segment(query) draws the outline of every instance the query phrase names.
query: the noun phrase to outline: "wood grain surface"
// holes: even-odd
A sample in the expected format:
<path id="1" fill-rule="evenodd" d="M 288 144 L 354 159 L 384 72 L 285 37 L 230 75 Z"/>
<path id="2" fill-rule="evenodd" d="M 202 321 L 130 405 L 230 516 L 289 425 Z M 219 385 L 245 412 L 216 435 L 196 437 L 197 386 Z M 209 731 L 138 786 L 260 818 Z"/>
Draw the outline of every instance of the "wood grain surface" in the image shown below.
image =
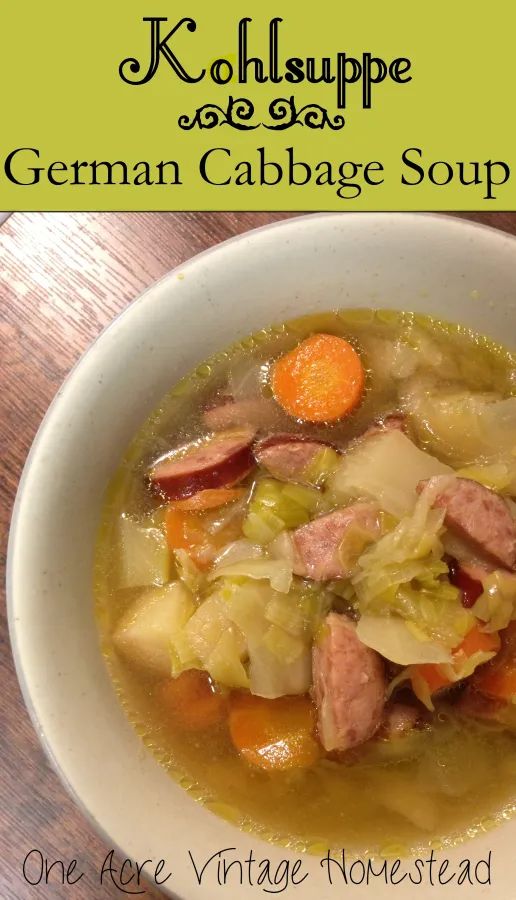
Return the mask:
<path id="1" fill-rule="evenodd" d="M 4 569 L 10 513 L 23 463 L 46 408 L 71 367 L 107 323 L 147 286 L 175 266 L 204 249 L 245 230 L 288 217 L 290 213 L 148 213 L 14 214 L 0 229 L 0 567 Z M 99 871 L 108 850 L 72 802 L 46 760 L 23 706 L 10 654 L 5 608 L 2 602 L 0 675 L 2 700 L 0 735 L 0 899 L 25 900 L 42 897 L 88 900 L 125 896 L 113 885 L 99 886 Z M 59 885 L 59 866 L 51 871 L 48 885 L 32 886 L 23 879 L 22 866 L 26 854 L 35 847 L 50 861 L 78 859 L 71 880 L 83 871 L 84 875 L 75 885 Z M 466 216 L 516 234 L 516 213 L 479 213 Z M 147 897 L 160 896 L 149 887 Z M 35 879 L 33 866 L 28 877 Z"/>

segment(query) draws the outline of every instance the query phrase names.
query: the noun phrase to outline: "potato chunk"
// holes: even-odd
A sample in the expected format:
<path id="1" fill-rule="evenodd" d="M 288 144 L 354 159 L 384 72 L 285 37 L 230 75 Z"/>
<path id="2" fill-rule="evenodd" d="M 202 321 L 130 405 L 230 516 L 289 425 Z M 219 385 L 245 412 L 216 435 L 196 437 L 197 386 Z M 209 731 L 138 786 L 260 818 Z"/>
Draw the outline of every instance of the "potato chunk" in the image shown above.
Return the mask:
<path id="1" fill-rule="evenodd" d="M 128 661 L 156 675 L 167 676 L 171 674 L 171 644 L 173 636 L 186 622 L 193 613 L 195 608 L 192 596 L 185 586 L 179 582 L 173 582 L 161 587 L 149 588 L 125 611 L 114 632 L 113 641 L 118 652 Z"/>

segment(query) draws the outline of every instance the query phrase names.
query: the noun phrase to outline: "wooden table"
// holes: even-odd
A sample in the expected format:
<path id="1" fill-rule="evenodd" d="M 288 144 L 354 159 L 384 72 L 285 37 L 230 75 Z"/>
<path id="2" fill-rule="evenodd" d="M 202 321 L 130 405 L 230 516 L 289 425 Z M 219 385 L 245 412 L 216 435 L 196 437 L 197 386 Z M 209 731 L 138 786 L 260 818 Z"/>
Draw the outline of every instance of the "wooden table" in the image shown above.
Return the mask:
<path id="1" fill-rule="evenodd" d="M 233 235 L 291 215 L 287 213 L 226 213 L 151 213 L 15 214 L 0 228 L 0 566 L 5 565 L 5 546 L 10 512 L 23 462 L 47 406 L 74 363 L 106 324 L 149 284 L 194 254 Z M 61 786 L 43 754 L 23 706 L 9 650 L 5 609 L 3 604 L 1 624 L 2 653 L 0 663 L 2 704 L 0 736 L 0 897 L 10 900 L 45 897 L 87 900 L 124 896 L 115 886 L 99 887 L 98 872 L 107 850 Z M 54 868 L 48 887 L 43 882 L 35 888 L 23 880 L 22 865 L 27 852 L 37 847 L 51 861 L 76 859 L 84 877 L 74 886 L 59 886 Z M 468 217 L 516 234 L 516 213 L 478 213 Z M 147 897 L 159 896 L 149 889 Z"/>

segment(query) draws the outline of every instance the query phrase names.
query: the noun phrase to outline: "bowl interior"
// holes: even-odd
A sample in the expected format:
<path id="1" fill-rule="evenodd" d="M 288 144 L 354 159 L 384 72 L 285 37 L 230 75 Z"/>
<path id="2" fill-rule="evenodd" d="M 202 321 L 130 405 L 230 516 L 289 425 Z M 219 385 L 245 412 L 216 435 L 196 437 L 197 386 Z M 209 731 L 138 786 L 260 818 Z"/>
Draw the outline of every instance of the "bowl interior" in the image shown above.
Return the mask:
<path id="1" fill-rule="evenodd" d="M 214 869 L 209 868 L 199 885 L 188 852 L 203 862 L 223 847 L 234 847 L 242 860 L 253 847 L 255 855 L 279 862 L 290 853 L 238 831 L 195 804 L 166 774 L 143 748 L 119 707 L 100 655 L 92 607 L 92 574 L 94 541 L 104 489 L 131 437 L 168 388 L 202 359 L 252 330 L 307 312 L 347 306 L 370 306 L 421 311 L 463 323 L 504 343 L 515 331 L 516 241 L 501 233 L 452 218 L 407 214 L 351 214 L 307 216 L 249 233 L 197 257 L 156 284 L 125 311 L 88 351 L 58 394 L 34 443 L 20 487 L 10 539 L 8 584 L 13 647 L 24 695 L 39 733 L 64 780 L 112 846 L 116 843 L 133 859 L 165 859 L 174 873 L 167 885 L 177 896 L 207 900 L 218 890 Z M 516 836 L 516 821 L 445 854 L 453 860 L 479 857 L 493 849 L 499 866 L 489 897 L 507 899 L 515 873 L 509 850 Z M 310 876 L 294 890 L 297 900 L 319 896 L 329 884 L 316 859 L 306 857 L 302 867 Z M 413 900 L 413 886 L 402 882 L 394 891 L 399 900 Z M 254 897 L 255 887 L 238 886 L 238 898 Z M 379 880 L 375 887 L 377 898 L 391 895 Z M 468 886 L 468 897 L 484 896 L 484 889 Z M 421 900 L 435 893 L 430 887 L 418 887 Z M 358 896 L 368 888 L 353 888 Z"/>

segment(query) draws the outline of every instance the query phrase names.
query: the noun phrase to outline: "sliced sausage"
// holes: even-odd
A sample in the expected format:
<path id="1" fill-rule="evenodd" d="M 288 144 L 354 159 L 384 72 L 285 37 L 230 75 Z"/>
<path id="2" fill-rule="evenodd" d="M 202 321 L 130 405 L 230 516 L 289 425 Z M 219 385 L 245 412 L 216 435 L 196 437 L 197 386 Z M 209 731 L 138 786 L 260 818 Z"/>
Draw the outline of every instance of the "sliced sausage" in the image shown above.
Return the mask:
<path id="1" fill-rule="evenodd" d="M 329 446 L 323 442 L 310 439 L 301 435 L 286 433 L 270 435 L 256 444 L 254 451 L 256 461 L 275 477 L 286 480 L 293 479 L 301 482 L 306 481 L 304 474 L 319 452 Z"/>
<path id="2" fill-rule="evenodd" d="M 313 651 L 313 670 L 314 698 L 318 712 L 318 727 L 320 740 L 327 751 L 345 751 L 371 739 L 381 724 L 385 701 L 385 677 L 381 657 L 374 651 L 362 644 L 357 635 L 354 624 L 344 615 L 330 612 L 325 621 L 320 640 L 315 643 Z"/>
<path id="3" fill-rule="evenodd" d="M 488 488 L 472 480 L 458 477 L 454 479 L 437 496 L 433 505 L 445 510 L 445 525 L 450 528 L 479 548 L 481 552 L 505 568 L 516 569 L 516 521 L 504 499 Z M 420 491 L 427 482 L 423 482 L 417 487 Z M 439 486 L 434 478 L 429 480 Z"/>
<path id="4" fill-rule="evenodd" d="M 252 444 L 255 433 L 253 429 L 241 429 L 237 431 L 227 431 L 216 435 L 206 442 L 194 445 L 183 455 L 164 458 L 156 463 L 150 473 L 150 481 L 164 496 L 171 500 L 186 498 L 202 490 L 232 485 L 243 479 L 254 468 L 254 458 L 252 452 Z"/>
<path id="5" fill-rule="evenodd" d="M 252 426 L 256 428 L 271 426 L 278 418 L 278 414 L 273 402 L 265 399 L 252 399 L 238 401 L 228 400 L 223 403 L 205 411 L 203 417 L 206 426 L 211 430 L 217 431 L 236 426 Z"/>
<path id="6" fill-rule="evenodd" d="M 381 433 L 386 431 L 397 430 L 405 432 L 406 426 L 406 415 L 400 412 L 393 412 L 382 417 L 375 421 L 364 433 L 361 437 L 369 437 L 375 434 Z"/>
<path id="7" fill-rule="evenodd" d="M 355 525 L 369 534 L 372 540 L 380 537 L 380 526 L 378 518 L 378 507 L 371 503 L 358 503 L 343 509 L 340 509 L 318 518 L 296 529 L 293 533 L 294 557 L 294 574 L 320 581 L 336 578 L 350 577 L 357 558 L 345 560 L 345 554 L 338 553 L 347 531 Z"/>

